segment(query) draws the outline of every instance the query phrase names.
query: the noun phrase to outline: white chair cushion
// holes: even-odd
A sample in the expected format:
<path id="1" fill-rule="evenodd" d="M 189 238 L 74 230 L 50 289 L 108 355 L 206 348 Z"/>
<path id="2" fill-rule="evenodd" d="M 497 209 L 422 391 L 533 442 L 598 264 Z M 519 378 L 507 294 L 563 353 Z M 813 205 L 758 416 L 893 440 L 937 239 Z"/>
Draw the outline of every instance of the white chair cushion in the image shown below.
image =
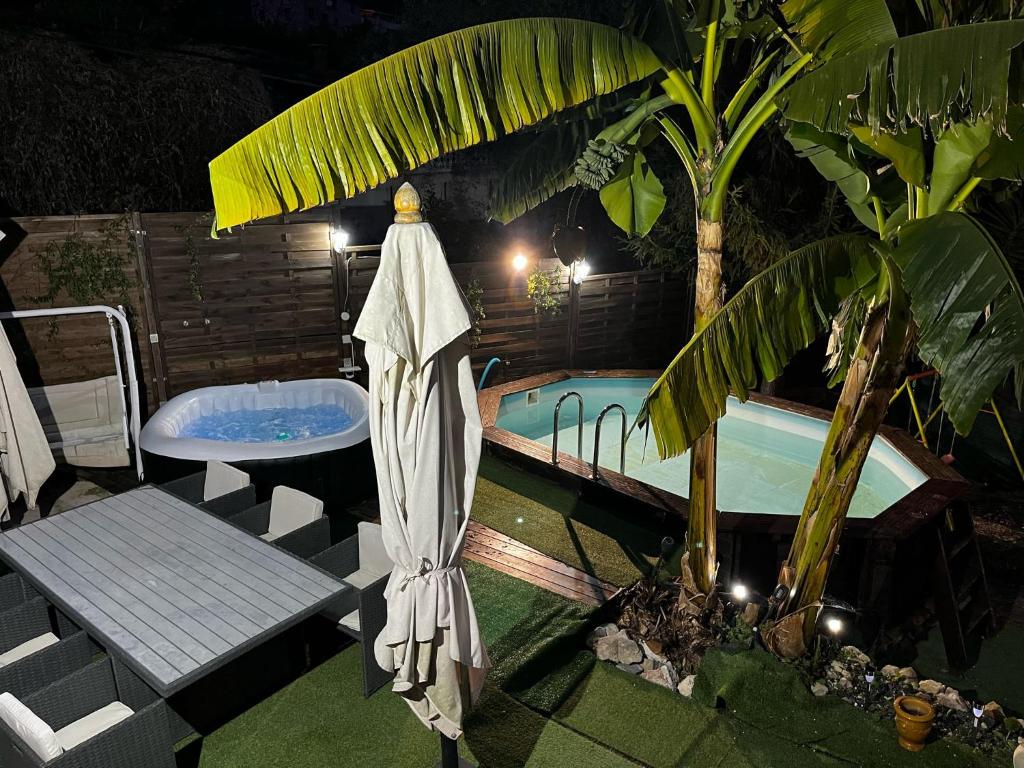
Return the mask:
<path id="1" fill-rule="evenodd" d="M 60 640 L 52 633 L 46 633 L 21 644 L 10 650 L 0 655 L 0 669 L 8 665 L 55 644 Z"/>
<path id="2" fill-rule="evenodd" d="M 359 609 L 353 611 L 341 618 L 339 625 L 358 632 L 360 629 Z"/>
<path id="3" fill-rule="evenodd" d="M 317 520 L 323 516 L 324 502 L 306 493 L 284 486 L 278 486 L 273 489 L 271 503 L 269 528 L 268 535 L 273 537 L 264 539 L 271 541 Z"/>
<path id="4" fill-rule="evenodd" d="M 102 733 L 130 717 L 134 714 L 133 710 L 118 700 L 70 724 L 56 732 L 56 738 L 63 750 L 70 750 Z"/>
<path id="5" fill-rule="evenodd" d="M 387 553 L 382 540 L 382 530 L 380 525 L 367 522 L 360 522 L 357 527 L 358 537 L 359 571 L 366 571 L 371 574 L 375 574 L 370 580 L 371 582 L 382 576 L 390 574 L 394 565 Z"/>
<path id="6" fill-rule="evenodd" d="M 386 574 L 381 574 L 372 569 L 361 568 L 356 571 L 342 578 L 342 580 L 354 588 L 361 590 L 366 588 Z"/>
<path id="7" fill-rule="evenodd" d="M 8 691 L 0 695 L 0 717 L 44 763 L 61 756 L 64 750 L 52 729 Z"/>
<path id="8" fill-rule="evenodd" d="M 248 474 L 229 465 L 218 461 L 207 461 L 204 485 L 203 500 L 208 501 L 234 491 L 242 489 L 250 484 L 250 479 Z"/>

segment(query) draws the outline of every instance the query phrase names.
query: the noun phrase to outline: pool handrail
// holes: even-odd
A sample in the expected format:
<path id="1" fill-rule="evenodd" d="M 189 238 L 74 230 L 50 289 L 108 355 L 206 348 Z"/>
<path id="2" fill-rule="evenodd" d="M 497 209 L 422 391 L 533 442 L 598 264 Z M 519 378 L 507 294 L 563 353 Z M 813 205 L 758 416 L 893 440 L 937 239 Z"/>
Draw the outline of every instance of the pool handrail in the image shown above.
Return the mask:
<path id="1" fill-rule="evenodd" d="M 620 464 L 619 473 L 625 475 L 625 460 L 627 417 L 625 409 L 621 404 L 613 403 L 604 407 L 598 416 L 596 422 L 594 441 L 594 449 L 592 467 L 592 479 L 599 480 L 599 451 L 602 423 L 605 416 L 611 411 L 617 409 L 621 415 L 621 425 Z"/>
<path id="2" fill-rule="evenodd" d="M 478 385 L 478 391 L 482 391 L 484 387 L 487 378 L 492 368 L 496 365 L 500 364 L 501 362 L 500 358 L 496 357 L 492 357 L 486 365 L 481 375 Z"/>
<path id="3" fill-rule="evenodd" d="M 575 397 L 578 402 L 578 431 L 577 440 L 578 444 L 577 455 L 582 460 L 583 438 L 584 410 L 584 403 L 582 395 L 578 392 L 574 391 L 570 391 L 563 394 L 558 400 L 554 408 L 553 423 L 552 446 L 552 458 L 551 462 L 554 466 L 558 464 L 558 448 L 559 418 L 561 406 L 565 400 L 571 397 Z"/>

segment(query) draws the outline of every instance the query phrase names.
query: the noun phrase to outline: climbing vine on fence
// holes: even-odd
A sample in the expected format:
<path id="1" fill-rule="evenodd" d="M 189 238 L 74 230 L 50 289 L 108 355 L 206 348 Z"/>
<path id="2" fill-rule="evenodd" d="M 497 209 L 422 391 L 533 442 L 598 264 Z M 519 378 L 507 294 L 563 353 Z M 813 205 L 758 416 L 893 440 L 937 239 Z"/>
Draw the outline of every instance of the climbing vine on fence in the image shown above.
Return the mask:
<path id="1" fill-rule="evenodd" d="M 39 269 L 46 282 L 44 293 L 30 298 L 33 302 L 53 306 L 60 295 L 68 296 L 74 305 L 87 305 L 101 303 L 118 303 L 130 309 L 131 282 L 127 270 L 127 254 L 134 245 L 134 235 L 130 215 L 124 214 L 106 225 L 99 240 L 90 239 L 77 232 L 60 241 L 50 242 L 38 255 Z M 57 328 L 55 322 L 51 322 L 51 332 L 56 334 Z"/>
<path id="2" fill-rule="evenodd" d="M 213 220 L 212 211 L 200 215 L 191 224 L 175 226 L 175 230 L 184 235 L 184 249 L 189 261 L 189 268 L 188 277 L 190 296 L 194 301 L 203 301 L 203 286 L 200 254 L 193 235 L 193 229 L 197 227 L 208 229 Z"/>
<path id="3" fill-rule="evenodd" d="M 470 306 L 472 317 L 472 326 L 469 333 L 471 347 L 475 348 L 479 345 L 482 333 L 482 321 L 487 318 L 483 301 L 484 291 L 483 287 L 478 279 L 473 279 L 466 285 L 465 296 Z"/>
<path id="4" fill-rule="evenodd" d="M 537 269 L 527 277 L 527 293 L 533 302 L 536 314 L 541 314 L 551 317 L 557 316 L 561 310 L 561 304 L 557 294 L 560 281 L 560 274 L 558 270 L 550 270 Z"/>

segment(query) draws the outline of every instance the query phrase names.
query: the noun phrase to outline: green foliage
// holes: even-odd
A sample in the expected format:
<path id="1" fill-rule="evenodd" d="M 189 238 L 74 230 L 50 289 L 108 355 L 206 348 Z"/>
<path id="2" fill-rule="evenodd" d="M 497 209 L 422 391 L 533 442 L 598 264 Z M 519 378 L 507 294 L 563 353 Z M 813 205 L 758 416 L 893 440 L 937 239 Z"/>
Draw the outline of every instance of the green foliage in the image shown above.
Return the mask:
<path id="1" fill-rule="evenodd" d="M 203 210 L 211 208 L 206 162 L 238 136 L 249 132 L 272 115 L 269 96 L 256 74 L 205 56 L 162 52 L 132 57 L 107 57 L 59 36 L 0 31 L 0 211 L 27 215 L 52 215 L 134 210 Z"/>
<path id="2" fill-rule="evenodd" d="M 306 208 L 355 195 L 449 152 L 490 141 L 538 123 L 558 111 L 577 106 L 641 80 L 657 71 L 661 64 L 645 44 L 614 29 L 594 23 L 562 19 L 524 19 L 486 24 L 454 32 L 394 54 L 330 85 L 273 119 L 210 162 L 210 174 L 219 229 L 287 211 Z"/>
<path id="3" fill-rule="evenodd" d="M 46 290 L 42 294 L 30 298 L 31 302 L 56 306 L 57 299 L 62 296 L 70 297 L 72 305 L 120 304 L 130 311 L 131 284 L 126 270 L 129 266 L 125 250 L 134 248 L 134 234 L 129 216 L 125 214 L 107 224 L 99 240 L 91 240 L 76 232 L 63 240 L 49 243 L 38 255 L 39 270 L 46 280 Z M 54 318 L 50 326 L 51 335 L 58 333 L 59 328 Z"/>
<path id="4" fill-rule="evenodd" d="M 934 30 L 878 44 L 827 62 L 784 91 L 778 100 L 788 118 L 834 133 L 842 133 L 851 121 L 863 123 L 876 133 L 884 124 L 896 129 L 915 125 L 928 126 L 937 131 L 968 113 L 976 119 L 987 118 L 1002 131 L 1007 113 L 1011 54 L 1024 40 L 1024 21 L 995 21 Z"/>
<path id="5" fill-rule="evenodd" d="M 527 294 L 534 304 L 535 313 L 551 317 L 557 316 L 561 311 L 561 305 L 558 293 L 561 277 L 559 270 L 549 270 L 537 269 L 528 275 L 527 282 Z"/>
<path id="6" fill-rule="evenodd" d="M 630 158 L 623 162 L 615 176 L 602 186 L 599 193 L 600 199 L 610 219 L 627 234 L 643 236 L 647 235 L 660 216 L 666 205 L 666 199 L 661 181 L 652 170 L 644 154 L 639 150 L 634 150 Z"/>
<path id="7" fill-rule="evenodd" d="M 208 230 L 213 218 L 211 213 L 204 213 L 197 217 L 195 221 L 188 225 L 180 226 L 175 226 L 175 230 L 184 235 L 184 250 L 189 262 L 188 278 L 190 295 L 194 301 L 203 301 L 203 288 L 201 270 L 201 258 L 192 231 L 194 227 L 201 227 L 205 230 Z"/>
<path id="8" fill-rule="evenodd" d="M 903 225 L 892 257 L 901 269 L 919 336 L 918 352 L 923 362 L 936 368 L 942 376 L 940 394 L 945 411 L 959 433 L 968 433 L 979 410 L 1012 370 L 1024 370 L 1024 294 L 1008 262 L 985 230 L 967 214 L 944 213 Z"/>
<path id="9" fill-rule="evenodd" d="M 791 357 L 820 335 L 847 296 L 874 283 L 877 277 L 879 261 L 869 237 L 839 236 L 815 243 L 795 251 L 746 284 L 679 353 L 649 392 L 637 422 L 651 421 L 661 459 L 680 455 L 723 414 L 730 391 L 743 401 L 760 379 L 771 380 L 777 377 Z"/>
<path id="10" fill-rule="evenodd" d="M 486 313 L 483 301 L 484 293 L 483 287 L 479 280 L 473 279 L 467 285 L 465 289 L 465 296 L 471 310 L 471 319 L 472 325 L 469 335 L 471 347 L 475 349 L 479 344 L 482 333 L 482 321 L 486 319 Z"/>

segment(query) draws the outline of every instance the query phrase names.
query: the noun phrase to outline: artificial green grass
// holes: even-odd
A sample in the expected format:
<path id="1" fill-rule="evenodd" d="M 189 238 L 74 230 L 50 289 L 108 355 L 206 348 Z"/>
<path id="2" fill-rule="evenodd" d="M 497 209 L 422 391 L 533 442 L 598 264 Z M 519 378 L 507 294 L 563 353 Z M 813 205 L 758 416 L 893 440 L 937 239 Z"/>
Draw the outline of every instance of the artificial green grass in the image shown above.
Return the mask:
<path id="1" fill-rule="evenodd" d="M 657 559 L 664 532 L 626 519 L 598 506 L 580 500 L 574 491 L 506 464 L 492 457 L 483 457 L 472 514 L 473 518 L 554 558 L 614 585 L 623 586 L 633 583 L 646 573 Z M 666 573 L 677 567 L 678 556 L 674 554 L 667 559 Z"/>
<path id="2" fill-rule="evenodd" d="M 814 698 L 793 669 L 759 650 L 732 655 L 716 651 L 707 656 L 701 668 L 692 701 L 604 664 L 598 664 L 554 717 L 577 732 L 653 768 L 688 766 L 819 768 L 855 765 L 865 768 L 900 768 L 926 765 L 933 768 L 998 766 L 1003 765 L 960 745 L 941 740 L 928 745 L 924 753 L 914 756 L 897 745 L 894 725 L 832 697 Z"/>
<path id="3" fill-rule="evenodd" d="M 579 654 L 580 637 L 591 621 L 593 609 L 469 561 L 465 565 L 483 636 L 494 662 L 485 694 L 467 724 L 463 750 L 481 766 L 551 768 L 582 764 L 599 768 L 626 768 L 633 764 L 524 705 L 500 688 L 504 687 L 541 709 L 553 710 L 593 663 L 589 654 Z M 438 737 L 425 729 L 401 699 L 386 687 L 367 700 L 362 697 L 361 654 L 353 645 L 198 742 L 179 752 L 179 765 L 206 768 L 309 768 L 331 765 L 393 766 L 397 768 L 429 768 L 439 760 Z M 587 666 L 579 668 L 579 656 Z"/>

